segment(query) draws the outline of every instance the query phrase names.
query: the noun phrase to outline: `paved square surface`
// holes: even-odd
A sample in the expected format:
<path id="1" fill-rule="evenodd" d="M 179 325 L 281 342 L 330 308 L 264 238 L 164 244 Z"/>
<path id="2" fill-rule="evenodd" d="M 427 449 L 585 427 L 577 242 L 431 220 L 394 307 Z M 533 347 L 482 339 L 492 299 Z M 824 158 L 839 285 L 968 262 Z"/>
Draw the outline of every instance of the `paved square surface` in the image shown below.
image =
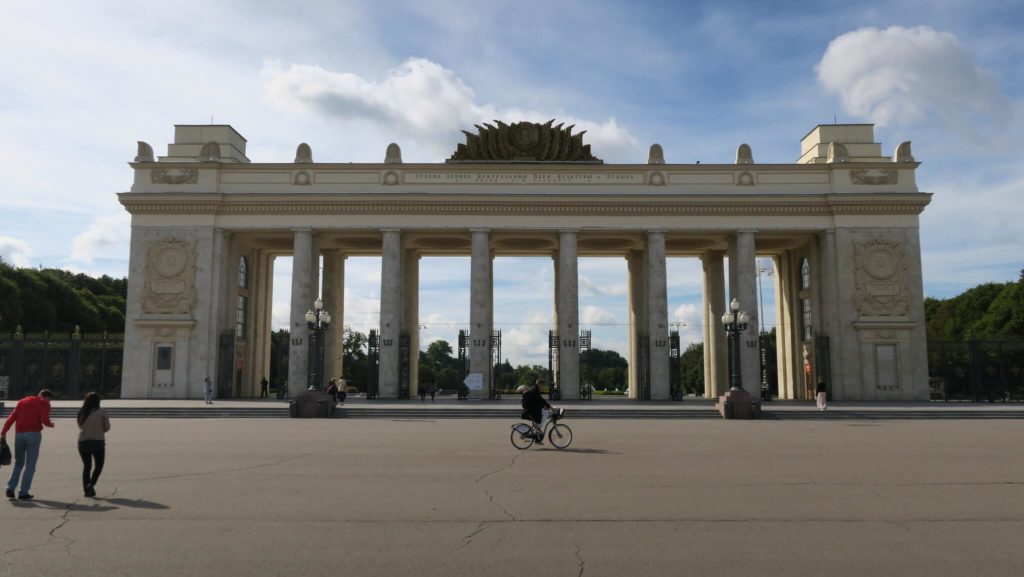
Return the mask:
<path id="1" fill-rule="evenodd" d="M 1024 420 L 863 421 L 569 420 L 576 437 L 569 451 L 540 448 L 519 452 L 509 444 L 510 421 L 485 419 L 309 420 L 267 419 L 119 419 L 109 434 L 107 464 L 95 500 L 81 496 L 75 422 L 64 418 L 45 433 L 32 502 L 5 502 L 0 517 L 0 575 L 24 577 L 64 575 L 190 576 L 337 575 L 537 576 L 777 575 L 1024 576 Z"/>

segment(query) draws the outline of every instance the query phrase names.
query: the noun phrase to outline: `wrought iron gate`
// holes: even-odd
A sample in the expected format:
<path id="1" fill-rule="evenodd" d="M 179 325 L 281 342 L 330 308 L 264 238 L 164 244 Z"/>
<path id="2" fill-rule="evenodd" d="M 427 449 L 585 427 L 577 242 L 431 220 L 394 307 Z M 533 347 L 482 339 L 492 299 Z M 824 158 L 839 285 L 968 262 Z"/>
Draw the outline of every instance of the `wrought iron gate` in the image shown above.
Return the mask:
<path id="1" fill-rule="evenodd" d="M 464 330 L 460 330 L 458 340 L 458 361 L 461 372 L 460 377 L 460 382 L 464 381 L 467 376 L 468 376 L 470 368 L 469 361 L 469 333 Z"/>
<path id="2" fill-rule="evenodd" d="M 493 330 L 490 343 L 491 377 L 489 395 L 489 399 L 493 400 L 501 398 L 501 389 L 499 380 L 501 363 L 501 330 Z"/>
<path id="3" fill-rule="evenodd" d="M 366 395 L 366 399 L 377 399 L 379 395 L 379 338 L 377 330 L 370 329 L 367 342 Z"/>
<path id="4" fill-rule="evenodd" d="M 681 356 L 681 340 L 678 330 L 670 332 L 669 343 L 669 365 L 670 371 L 669 375 L 671 399 L 675 401 L 682 401 L 684 396 L 683 387 L 683 370 Z"/>
<path id="5" fill-rule="evenodd" d="M 84 392 L 95 391 L 105 398 L 119 398 L 121 388 L 121 371 L 123 356 L 123 334 L 82 335 L 78 332 L 68 335 L 53 336 L 48 332 L 24 335 L 19 329 L 12 334 L 0 335 L 0 399 L 9 398 L 15 399 L 43 388 L 49 388 L 57 398 L 81 398 Z"/>
<path id="6" fill-rule="evenodd" d="M 638 382 L 637 385 L 638 388 L 637 393 L 639 400 L 650 400 L 651 396 L 650 385 L 650 341 L 648 336 L 644 335 L 638 335 L 638 354 L 639 360 L 636 373 Z"/>
<path id="7" fill-rule="evenodd" d="M 559 343 L 559 339 L 557 331 L 551 330 L 549 333 L 549 348 L 548 373 L 549 399 L 558 401 L 561 397 L 559 388 L 560 382 L 558 367 Z"/>
<path id="8" fill-rule="evenodd" d="M 410 335 L 407 333 L 400 333 L 399 338 L 399 384 L 398 399 L 409 399 L 410 395 L 411 381 L 411 352 Z"/>
<path id="9" fill-rule="evenodd" d="M 592 338 L 591 330 L 581 330 L 579 340 L 580 376 L 580 385 L 579 398 L 582 400 L 591 400 L 592 396 L 594 376 L 594 369 L 591 356 Z"/>

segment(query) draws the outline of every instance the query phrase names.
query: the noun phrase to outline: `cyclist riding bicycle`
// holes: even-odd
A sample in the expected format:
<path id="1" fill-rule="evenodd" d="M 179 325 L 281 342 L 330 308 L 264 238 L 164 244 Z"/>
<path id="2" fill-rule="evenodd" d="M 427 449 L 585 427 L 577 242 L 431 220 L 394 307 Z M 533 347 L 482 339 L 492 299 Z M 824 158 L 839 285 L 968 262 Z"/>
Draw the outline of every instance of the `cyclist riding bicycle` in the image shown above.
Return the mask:
<path id="1" fill-rule="evenodd" d="M 536 440 L 537 444 L 543 444 L 543 430 L 552 407 L 543 396 L 541 392 L 541 386 L 545 381 L 541 378 L 537 378 L 534 383 L 523 392 L 522 396 L 523 418 L 530 420 L 535 430 Z"/>

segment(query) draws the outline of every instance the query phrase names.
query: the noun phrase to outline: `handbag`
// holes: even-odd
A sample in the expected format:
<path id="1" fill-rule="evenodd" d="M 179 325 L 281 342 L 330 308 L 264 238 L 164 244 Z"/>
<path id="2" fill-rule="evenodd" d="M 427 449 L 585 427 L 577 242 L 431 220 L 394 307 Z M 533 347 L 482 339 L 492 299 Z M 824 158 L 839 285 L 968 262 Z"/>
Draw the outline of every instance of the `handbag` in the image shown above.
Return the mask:
<path id="1" fill-rule="evenodd" d="M 10 465 L 12 461 L 12 454 L 6 440 L 0 440 L 0 465 Z"/>

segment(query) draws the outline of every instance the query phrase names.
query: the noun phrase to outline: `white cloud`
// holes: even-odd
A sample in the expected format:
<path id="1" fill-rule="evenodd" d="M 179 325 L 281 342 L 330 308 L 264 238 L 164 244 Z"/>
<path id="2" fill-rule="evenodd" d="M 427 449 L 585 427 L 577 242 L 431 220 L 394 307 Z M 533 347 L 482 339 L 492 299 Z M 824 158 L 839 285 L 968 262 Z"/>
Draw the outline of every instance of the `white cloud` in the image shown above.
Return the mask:
<path id="1" fill-rule="evenodd" d="M 347 122 L 367 122 L 398 137 L 403 136 L 429 146 L 452 147 L 451 143 L 459 141 L 459 130 L 472 130 L 472 125 L 495 120 L 512 121 L 527 120 L 543 122 L 553 118 L 587 131 L 586 141 L 597 156 L 613 156 L 636 144 L 635 138 L 613 118 L 600 122 L 578 118 L 563 113 L 522 110 L 477 102 L 475 92 L 452 71 L 425 58 L 411 58 L 392 70 L 380 81 L 368 80 L 355 74 L 334 72 L 317 65 L 291 64 L 287 66 L 278 61 L 269 61 L 263 66 L 262 75 L 266 96 L 273 105 L 292 114 L 310 113 Z"/>
<path id="2" fill-rule="evenodd" d="M 618 323 L 615 317 L 610 311 L 596 306 L 587 305 L 582 308 L 581 323 L 587 325 L 609 325 Z"/>
<path id="3" fill-rule="evenodd" d="M 85 231 L 75 236 L 71 242 L 71 256 L 73 260 L 91 263 L 97 255 L 112 255 L 121 256 L 127 253 L 130 240 L 130 226 L 131 218 L 128 213 L 117 213 L 112 215 L 99 217 L 94 220 Z"/>
<path id="4" fill-rule="evenodd" d="M 880 125 L 917 123 L 935 114 L 953 129 L 968 130 L 977 122 L 998 121 L 1010 113 L 1011 104 L 1000 90 L 993 74 L 977 65 L 968 49 L 951 33 L 938 31 L 926 26 L 911 28 L 894 26 L 883 30 L 871 27 L 863 28 L 840 35 L 831 42 L 816 68 L 819 81 L 828 92 L 839 95 L 844 111 L 850 114 L 869 119 Z"/>
<path id="5" fill-rule="evenodd" d="M 0 258 L 7 263 L 19 267 L 30 267 L 29 258 L 31 254 L 31 249 L 27 242 L 11 237 L 5 236 L 0 236 Z"/>

